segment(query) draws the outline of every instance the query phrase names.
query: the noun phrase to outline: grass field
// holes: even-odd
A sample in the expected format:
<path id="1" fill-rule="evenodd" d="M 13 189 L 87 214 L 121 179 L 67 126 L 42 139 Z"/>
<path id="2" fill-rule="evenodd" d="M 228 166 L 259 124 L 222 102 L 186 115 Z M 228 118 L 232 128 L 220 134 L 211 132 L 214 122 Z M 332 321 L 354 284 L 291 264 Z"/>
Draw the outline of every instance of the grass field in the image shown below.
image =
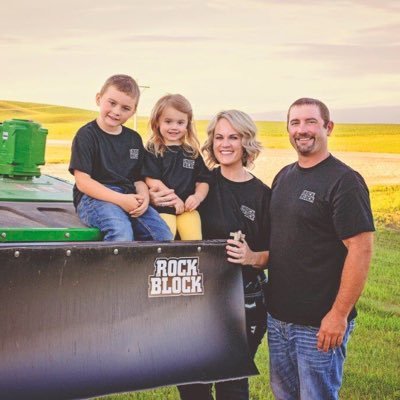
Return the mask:
<path id="1" fill-rule="evenodd" d="M 42 126 L 48 129 L 48 140 L 71 140 L 78 129 L 87 122 L 95 118 L 98 113 L 91 111 L 66 107 L 41 104 L 0 100 L 0 121 L 14 118 L 31 119 L 42 124 Z M 392 153 L 400 153 L 400 124 L 342 124 L 338 123 L 330 140 L 330 150 L 335 151 L 350 151 Z M 265 147 L 281 149 L 290 147 L 287 136 L 284 122 L 273 122 L 257 121 L 260 139 Z M 68 162 L 70 154 L 68 146 L 50 143 L 47 158 L 47 162 Z M 148 119 L 144 117 L 137 117 L 137 129 L 146 141 L 148 129 Z M 204 142 L 208 121 L 195 121 L 200 141 Z M 133 127 L 133 120 L 129 122 L 126 126 Z"/>
<path id="2" fill-rule="evenodd" d="M 348 357 L 345 366 L 344 383 L 340 398 L 354 400 L 389 400 L 400 399 L 400 268 L 400 185 L 384 186 L 370 187 L 372 205 L 377 226 L 374 254 L 368 281 L 358 305 L 359 314 L 356 329 L 350 341 Z M 79 127 L 96 116 L 95 112 L 69 108 L 37 104 L 0 101 L 0 121 L 11 118 L 33 119 L 49 129 L 49 139 L 70 140 Z M 342 124 L 337 124 L 334 134 L 330 140 L 330 149 L 335 150 L 392 153 L 400 153 L 400 125 Z M 268 352 L 264 341 L 257 354 L 256 362 L 261 375 L 251 378 L 251 399 L 256 400 L 273 399 L 268 383 Z M 270 148 L 288 148 L 289 144 L 285 132 L 285 122 L 257 122 L 262 143 Z M 109 400 L 177 400 L 179 397 L 174 386 L 150 391 L 108 396 L 101 398 Z M 69 162 L 69 148 L 61 145 L 53 145 L 48 147 L 46 155 L 47 162 Z M 201 141 L 204 140 L 207 121 L 198 121 L 197 126 Z M 147 118 L 138 118 L 138 129 L 142 134 L 147 131 Z"/>

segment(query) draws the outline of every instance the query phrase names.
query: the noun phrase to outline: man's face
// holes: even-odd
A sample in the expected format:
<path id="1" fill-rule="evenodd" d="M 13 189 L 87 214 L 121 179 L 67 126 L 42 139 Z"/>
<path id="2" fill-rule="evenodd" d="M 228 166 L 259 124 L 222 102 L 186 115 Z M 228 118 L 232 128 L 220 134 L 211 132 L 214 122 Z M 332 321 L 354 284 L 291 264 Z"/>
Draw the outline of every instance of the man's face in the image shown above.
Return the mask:
<path id="1" fill-rule="evenodd" d="M 330 120 L 325 128 L 324 123 L 317 105 L 304 105 L 294 106 L 290 109 L 287 130 L 288 128 L 289 138 L 292 145 L 300 156 L 304 157 L 315 158 L 323 157 L 328 154 L 328 148 L 327 139 L 333 128 L 333 124 Z"/>

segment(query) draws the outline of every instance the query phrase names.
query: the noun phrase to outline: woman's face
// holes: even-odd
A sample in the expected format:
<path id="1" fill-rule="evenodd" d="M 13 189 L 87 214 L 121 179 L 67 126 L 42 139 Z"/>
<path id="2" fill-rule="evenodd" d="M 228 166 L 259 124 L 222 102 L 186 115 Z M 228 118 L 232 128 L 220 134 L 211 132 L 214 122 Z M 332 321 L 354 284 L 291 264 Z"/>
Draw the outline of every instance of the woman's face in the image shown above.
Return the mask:
<path id="1" fill-rule="evenodd" d="M 233 128 L 229 121 L 222 117 L 217 123 L 214 131 L 213 144 L 213 150 L 216 158 L 221 166 L 230 167 L 242 165 L 243 148 L 241 135 Z"/>

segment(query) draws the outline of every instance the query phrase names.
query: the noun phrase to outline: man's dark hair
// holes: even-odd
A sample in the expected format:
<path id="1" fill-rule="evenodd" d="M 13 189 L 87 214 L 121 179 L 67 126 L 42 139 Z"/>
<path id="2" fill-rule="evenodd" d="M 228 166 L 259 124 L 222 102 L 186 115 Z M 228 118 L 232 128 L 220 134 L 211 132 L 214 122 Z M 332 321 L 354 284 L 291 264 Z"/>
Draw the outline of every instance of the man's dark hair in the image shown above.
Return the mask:
<path id="1" fill-rule="evenodd" d="M 317 99 L 309 98 L 300 98 L 290 105 L 287 115 L 287 127 L 289 123 L 289 115 L 292 108 L 292 107 L 296 106 L 309 105 L 313 105 L 317 106 L 320 112 L 321 118 L 323 119 L 324 123 L 324 127 L 325 129 L 330 121 L 330 113 L 328 107 L 321 101 Z"/>

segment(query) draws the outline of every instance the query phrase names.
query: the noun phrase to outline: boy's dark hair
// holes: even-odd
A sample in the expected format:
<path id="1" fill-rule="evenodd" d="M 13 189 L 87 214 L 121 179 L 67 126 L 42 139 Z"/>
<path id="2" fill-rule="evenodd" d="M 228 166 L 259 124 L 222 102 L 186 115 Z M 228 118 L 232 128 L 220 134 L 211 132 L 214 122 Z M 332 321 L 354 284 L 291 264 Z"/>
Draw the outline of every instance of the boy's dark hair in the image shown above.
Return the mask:
<path id="1" fill-rule="evenodd" d="M 138 103 L 140 95 L 140 90 L 138 85 L 134 79 L 131 76 L 122 74 L 117 74 L 108 78 L 102 87 L 100 91 L 100 95 L 103 95 L 110 86 L 114 86 L 120 91 L 137 100 Z"/>
<path id="2" fill-rule="evenodd" d="M 321 101 L 317 99 L 309 98 L 300 98 L 290 105 L 287 115 L 287 127 L 289 123 L 289 115 L 292 108 L 292 107 L 296 106 L 309 105 L 313 105 L 317 106 L 320 112 L 321 118 L 323 119 L 324 123 L 324 127 L 325 129 L 330 121 L 330 113 L 328 107 Z"/>

